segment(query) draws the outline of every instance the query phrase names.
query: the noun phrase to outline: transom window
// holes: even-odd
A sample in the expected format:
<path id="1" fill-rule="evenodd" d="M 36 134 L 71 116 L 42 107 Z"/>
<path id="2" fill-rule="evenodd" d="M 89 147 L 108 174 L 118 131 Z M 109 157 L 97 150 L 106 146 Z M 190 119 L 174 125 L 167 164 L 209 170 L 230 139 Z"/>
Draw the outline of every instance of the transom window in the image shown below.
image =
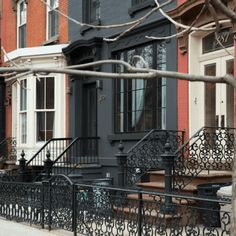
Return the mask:
<path id="1" fill-rule="evenodd" d="M 48 7 L 47 13 L 48 31 L 48 39 L 49 39 L 58 35 L 58 22 L 59 24 L 58 12 L 55 10 L 58 10 L 59 6 L 59 0 L 48 0 L 48 3 L 50 7 Z"/>
<path id="2" fill-rule="evenodd" d="M 83 0 L 83 21 L 87 23 L 92 23 L 96 22 L 100 20 L 100 0 Z"/>
<path id="3" fill-rule="evenodd" d="M 220 50 L 224 47 L 230 47 L 234 45 L 234 40 L 233 33 L 231 28 L 224 28 L 226 29 L 222 29 L 217 35 L 217 40 L 214 32 L 206 36 L 202 39 L 202 52 L 203 54 L 215 51 Z"/>
<path id="4" fill-rule="evenodd" d="M 25 1 L 19 1 L 17 7 L 17 19 L 18 37 L 18 47 L 21 48 L 22 48 L 26 47 L 26 31 L 27 13 L 27 7 Z"/>
<path id="5" fill-rule="evenodd" d="M 37 79 L 36 86 L 36 130 L 36 140 L 39 141 L 46 141 L 52 138 L 53 138 L 54 130 L 54 112 L 55 114 L 54 105 L 54 94 L 55 90 L 54 81 L 54 77 L 40 77 L 38 81 Z"/>
<path id="6" fill-rule="evenodd" d="M 115 132 L 131 132 L 146 131 L 155 128 L 165 128 L 166 118 L 166 82 L 165 78 L 161 78 L 154 80 L 143 80 L 145 79 L 132 80 L 116 79 L 115 84 Z M 117 54 L 117 59 L 124 60 L 135 66 L 140 68 L 148 65 L 151 68 L 158 68 L 164 70 L 166 69 L 166 45 L 162 43 L 158 45 L 156 44 L 144 46 L 121 52 Z M 137 57 L 134 56 L 141 56 L 145 61 L 145 63 Z M 124 70 L 121 67 L 121 72 Z"/>
<path id="7" fill-rule="evenodd" d="M 22 144 L 26 144 L 27 142 L 27 80 L 25 79 L 20 81 L 20 116 L 20 141 Z"/>

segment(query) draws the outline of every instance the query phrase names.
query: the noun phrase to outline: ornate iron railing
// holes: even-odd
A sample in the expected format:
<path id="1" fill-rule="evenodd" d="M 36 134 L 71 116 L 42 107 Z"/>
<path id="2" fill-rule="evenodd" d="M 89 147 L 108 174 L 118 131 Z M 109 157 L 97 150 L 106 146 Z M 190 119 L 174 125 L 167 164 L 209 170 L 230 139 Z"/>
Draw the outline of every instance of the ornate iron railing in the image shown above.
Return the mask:
<path id="1" fill-rule="evenodd" d="M 235 154 L 236 129 L 230 128 L 208 127 L 203 127 L 192 136 L 185 144 L 180 147 L 176 153 L 177 156 L 174 167 L 174 188 L 179 189 L 179 190 L 183 189 L 195 178 L 203 171 L 205 170 L 209 173 L 214 170 L 232 170 L 234 156 Z"/>
<path id="2" fill-rule="evenodd" d="M 16 138 L 14 137 L 10 137 L 3 139 L 0 143 L 0 162 L 11 161 L 16 161 L 17 157 L 17 152 L 16 147 L 17 143 L 16 142 Z"/>
<path id="3" fill-rule="evenodd" d="M 126 153 L 128 153 L 126 169 L 126 185 L 131 186 L 138 182 L 148 171 L 153 169 L 155 170 L 163 168 L 161 160 L 160 155 L 164 153 L 164 147 L 166 142 L 168 141 L 171 147 L 171 151 L 174 152 L 184 143 L 185 131 L 165 130 L 159 130 L 153 129 L 147 134 L 136 144 Z"/>
<path id="4" fill-rule="evenodd" d="M 45 143 L 31 159 L 27 161 L 26 165 L 29 166 L 43 166 L 44 162 L 46 159 L 47 158 L 46 155 L 49 150 L 50 154 L 50 157 L 52 161 L 56 160 L 59 155 L 65 151 L 69 144 L 72 139 L 73 138 L 52 138 Z"/>
<path id="5" fill-rule="evenodd" d="M 53 173 L 56 174 L 64 174 L 68 175 L 72 173 L 75 169 L 80 167 L 82 165 L 93 164 L 97 164 L 99 163 L 98 152 L 98 145 L 99 137 L 76 137 L 68 146 L 54 161 L 52 166 L 57 168 L 53 168 Z"/>
<path id="6" fill-rule="evenodd" d="M 42 227 L 47 226 L 51 229 L 57 228 L 72 231 L 77 235 L 95 236 L 100 235 L 135 235 L 139 236 L 150 235 L 164 235 L 168 236 L 177 235 L 210 235 L 214 236 L 223 235 L 230 235 L 230 226 L 232 218 L 231 199 L 219 199 L 215 197 L 191 196 L 159 192 L 141 191 L 133 189 L 123 189 L 98 185 L 73 184 L 66 176 L 55 176 L 49 181 L 42 184 L 29 184 L 0 182 L 0 216 L 7 218 L 11 220 L 24 221 L 34 224 L 41 224 Z"/>

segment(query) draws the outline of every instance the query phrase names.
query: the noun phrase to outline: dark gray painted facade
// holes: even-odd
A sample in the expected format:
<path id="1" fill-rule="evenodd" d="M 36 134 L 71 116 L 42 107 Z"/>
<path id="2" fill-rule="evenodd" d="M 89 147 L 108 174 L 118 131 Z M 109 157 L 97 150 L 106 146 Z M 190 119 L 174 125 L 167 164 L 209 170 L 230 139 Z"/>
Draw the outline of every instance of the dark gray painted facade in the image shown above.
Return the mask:
<path id="1" fill-rule="evenodd" d="M 86 112 L 82 106 L 89 106 L 88 102 L 85 98 L 87 93 L 88 87 L 96 86 L 96 135 L 100 137 L 99 144 L 99 154 L 104 170 L 104 176 L 108 171 L 112 176 L 115 174 L 116 164 L 114 155 L 118 152 L 117 147 L 119 140 L 123 140 L 126 151 L 139 140 L 144 136 L 145 132 L 131 133 L 123 133 L 115 134 L 114 129 L 114 81 L 111 79 L 102 79 L 102 88 L 98 88 L 100 84 L 96 84 L 97 78 L 82 78 L 71 76 L 69 84 L 70 88 L 69 103 L 69 132 L 70 136 L 84 136 L 83 130 L 85 125 L 82 119 L 88 119 L 85 115 Z M 158 13 L 155 13 L 145 21 L 145 22 L 126 36 L 116 42 L 108 43 L 102 40 L 103 37 L 115 36 L 125 28 L 100 30 L 81 27 L 72 22 L 69 23 L 69 37 L 71 44 L 63 51 L 70 65 L 103 59 L 112 59 L 117 52 L 153 42 L 145 38 L 146 35 L 159 36 L 165 36 L 173 34 L 175 31 L 174 27 Z M 132 21 L 143 15 L 151 9 L 154 1 L 148 1 L 148 7 L 136 12 L 132 16 L 128 13 L 132 11 L 131 4 L 132 0 L 101 0 L 101 7 L 100 16 L 102 25 L 113 24 Z M 177 84 L 175 80 L 167 80 L 166 91 L 166 129 L 177 129 Z M 166 52 L 167 56 L 166 61 L 167 70 L 171 70 L 175 71 L 177 66 L 177 54 L 176 39 L 166 41 Z M 83 10 L 82 0 L 69 0 L 69 15 L 73 18 L 82 21 Z M 110 65 L 103 65 L 102 67 L 94 69 L 109 72 L 113 72 L 114 68 Z M 90 134 L 94 135 L 93 131 L 87 131 L 86 135 Z M 176 5 L 173 3 L 168 7 L 171 9 Z M 94 120 L 89 120 L 90 124 L 94 126 Z"/>

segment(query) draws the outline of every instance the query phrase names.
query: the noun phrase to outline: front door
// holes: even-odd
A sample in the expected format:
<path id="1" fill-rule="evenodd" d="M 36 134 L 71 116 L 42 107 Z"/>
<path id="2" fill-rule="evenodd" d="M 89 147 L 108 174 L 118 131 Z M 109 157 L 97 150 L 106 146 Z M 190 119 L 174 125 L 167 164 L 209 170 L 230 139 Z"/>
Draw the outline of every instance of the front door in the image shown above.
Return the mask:
<path id="1" fill-rule="evenodd" d="M 232 86 L 224 84 L 216 83 L 218 84 L 209 83 L 205 83 L 204 90 L 204 114 L 205 126 L 210 127 L 222 127 L 220 128 L 228 127 L 233 127 L 233 113 L 234 109 L 233 105 L 234 99 L 234 90 Z M 201 63 L 201 68 L 202 74 L 206 75 L 217 76 L 228 74 L 234 74 L 234 62 L 231 56 L 222 57 L 204 62 Z"/>
<path id="2" fill-rule="evenodd" d="M 96 83 L 90 83 L 88 84 L 84 84 L 83 87 L 83 101 L 82 120 L 82 136 L 85 137 L 96 137 L 97 135 L 97 98 Z"/>

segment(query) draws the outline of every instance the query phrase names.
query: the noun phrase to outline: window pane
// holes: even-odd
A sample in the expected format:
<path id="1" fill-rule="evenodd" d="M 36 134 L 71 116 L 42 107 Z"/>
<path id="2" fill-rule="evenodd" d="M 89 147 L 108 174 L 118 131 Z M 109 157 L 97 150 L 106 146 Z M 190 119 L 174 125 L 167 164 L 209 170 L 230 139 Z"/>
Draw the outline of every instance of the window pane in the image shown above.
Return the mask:
<path id="1" fill-rule="evenodd" d="M 53 109 L 54 107 L 54 78 L 52 77 L 48 78 L 46 78 L 46 109 Z"/>
<path id="2" fill-rule="evenodd" d="M 90 13 L 89 15 L 89 19 L 90 23 L 99 20 L 100 16 L 100 1 L 98 0 L 90 0 L 90 6 L 89 9 Z M 89 1 L 89 0 L 86 0 L 88 1 Z"/>
<path id="3" fill-rule="evenodd" d="M 233 33 L 231 28 L 226 28 L 228 29 L 223 29 L 219 32 L 217 33 L 218 39 L 218 40 L 216 39 L 215 34 L 216 33 L 212 33 L 208 35 L 202 39 L 202 51 L 203 53 L 207 53 L 222 49 L 222 45 L 225 47 L 230 47 L 234 45 L 234 40 Z"/>
<path id="4" fill-rule="evenodd" d="M 25 2 L 21 2 L 20 4 L 20 8 L 19 21 L 19 25 L 25 24 L 26 22 L 26 6 Z"/>
<path id="5" fill-rule="evenodd" d="M 205 126 L 214 127 L 214 126 L 218 126 L 218 124 L 216 124 L 216 102 L 216 85 L 212 83 L 205 83 Z M 216 74 L 216 64 L 207 64 L 209 65 L 205 65 L 204 72 L 205 75 L 215 76 Z"/>
<path id="6" fill-rule="evenodd" d="M 26 110 L 27 108 L 27 80 L 21 80 L 20 85 L 20 111 Z"/>
<path id="7" fill-rule="evenodd" d="M 21 124 L 21 143 L 25 144 L 27 141 L 27 115 L 26 113 L 22 113 L 20 114 Z"/>
<path id="8" fill-rule="evenodd" d="M 45 126 L 46 128 L 45 119 L 45 112 L 37 112 L 37 141 L 44 141 L 45 139 Z"/>
<path id="9" fill-rule="evenodd" d="M 22 25 L 19 27 L 19 48 L 23 48 L 26 47 L 26 24 Z"/>
<path id="10" fill-rule="evenodd" d="M 44 91 L 45 83 L 45 79 L 43 78 L 38 78 L 40 79 L 35 81 L 37 81 L 36 84 L 36 109 L 44 109 L 45 105 L 44 107 L 45 94 Z"/>
<path id="11" fill-rule="evenodd" d="M 50 139 L 53 138 L 54 122 L 54 112 L 46 112 L 46 139 L 45 141 Z"/>
<path id="12" fill-rule="evenodd" d="M 50 38 L 55 36 L 58 35 L 58 12 L 57 12 L 53 10 L 51 11 L 49 11 L 49 22 L 48 29 L 49 29 L 48 33 L 48 37 Z"/>

